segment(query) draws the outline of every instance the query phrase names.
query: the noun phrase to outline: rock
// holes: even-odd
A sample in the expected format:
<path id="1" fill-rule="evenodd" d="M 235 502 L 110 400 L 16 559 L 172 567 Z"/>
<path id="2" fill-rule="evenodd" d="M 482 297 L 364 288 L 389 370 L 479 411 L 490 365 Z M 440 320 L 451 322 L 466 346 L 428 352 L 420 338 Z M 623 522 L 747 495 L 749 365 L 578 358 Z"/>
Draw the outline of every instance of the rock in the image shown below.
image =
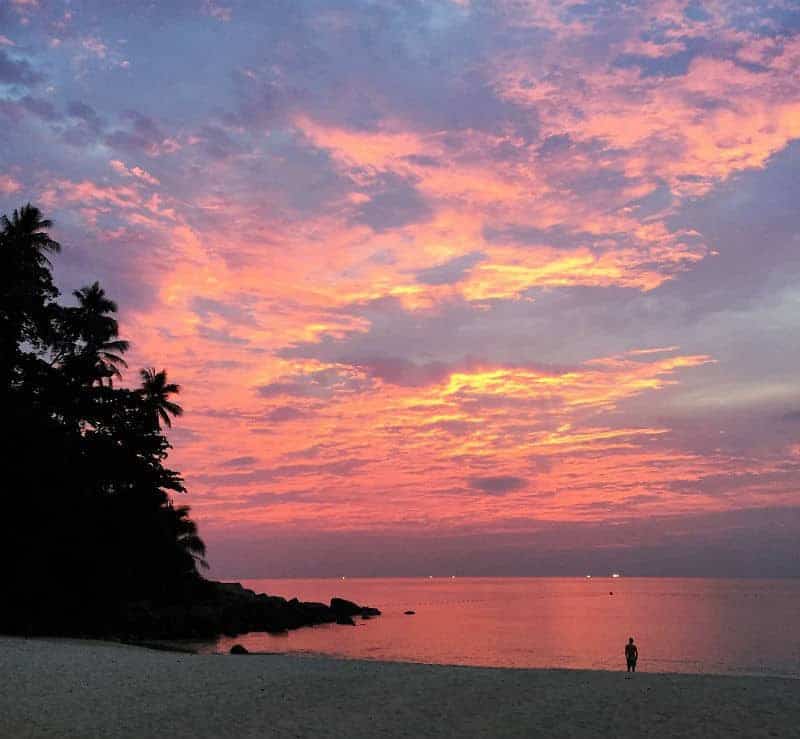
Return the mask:
<path id="1" fill-rule="evenodd" d="M 337 614 L 333 611 L 324 603 L 310 602 L 305 602 L 300 604 L 307 619 L 311 624 L 329 623 L 335 621 Z"/>
<path id="2" fill-rule="evenodd" d="M 362 613 L 361 615 L 361 619 L 364 620 L 370 620 L 373 618 L 372 616 L 368 614 Z"/>
<path id="3" fill-rule="evenodd" d="M 230 650 L 230 654 L 235 655 L 245 655 L 250 653 L 243 645 L 239 644 L 234 644 Z"/>
<path id="4" fill-rule="evenodd" d="M 411 610 L 408 610 L 404 612 L 404 615 L 415 615 L 415 611 Z"/>
<path id="5" fill-rule="evenodd" d="M 336 623 L 340 625 L 347 625 L 356 626 L 355 622 L 352 617 L 344 614 L 340 614 L 336 616 Z"/>
<path id="6" fill-rule="evenodd" d="M 330 605 L 330 609 L 335 613 L 338 618 L 339 615 L 352 616 L 362 613 L 363 608 L 357 604 L 347 600 L 339 598 L 332 598 Z"/>
<path id="7" fill-rule="evenodd" d="M 365 606 L 361 606 L 351 601 L 339 598 L 333 598 L 330 605 L 330 609 L 337 618 L 341 616 L 354 617 L 354 616 L 369 617 L 377 616 L 381 615 L 381 611 L 376 608 Z"/>

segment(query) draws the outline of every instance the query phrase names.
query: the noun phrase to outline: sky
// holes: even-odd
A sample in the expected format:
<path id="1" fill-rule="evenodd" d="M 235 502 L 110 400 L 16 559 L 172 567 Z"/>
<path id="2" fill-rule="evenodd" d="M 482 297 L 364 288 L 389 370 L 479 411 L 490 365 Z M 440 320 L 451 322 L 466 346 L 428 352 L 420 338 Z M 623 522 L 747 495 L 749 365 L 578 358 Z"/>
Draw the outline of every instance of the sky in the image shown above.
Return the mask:
<path id="1" fill-rule="evenodd" d="M 794 0 L 590 0 L 583 2 L 536 0 L 0 0 L 0 213 L 31 201 L 55 221 L 54 235 L 64 246 L 55 268 L 64 294 L 97 279 L 120 305 L 122 335 L 132 341 L 130 383 L 141 365 L 167 369 L 187 411 L 171 432 L 171 465 L 182 471 L 215 575 L 229 577 L 400 575 L 566 575 L 615 571 L 644 575 L 797 575 L 800 521 L 800 10 Z"/>

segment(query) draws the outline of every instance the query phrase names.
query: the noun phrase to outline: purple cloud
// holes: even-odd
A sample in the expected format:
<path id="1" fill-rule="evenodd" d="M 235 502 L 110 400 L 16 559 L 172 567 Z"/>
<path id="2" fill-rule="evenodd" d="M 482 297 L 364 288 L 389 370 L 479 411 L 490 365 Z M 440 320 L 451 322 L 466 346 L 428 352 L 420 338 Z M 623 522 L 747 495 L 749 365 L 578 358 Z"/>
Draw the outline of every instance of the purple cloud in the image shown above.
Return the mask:
<path id="1" fill-rule="evenodd" d="M 528 482 L 523 478 L 507 475 L 501 476 L 473 477 L 469 479 L 469 484 L 472 488 L 491 495 L 502 495 L 519 490 L 527 486 Z"/>
<path id="2" fill-rule="evenodd" d="M 7 52 L 0 47 L 0 83 L 11 85 L 28 86 L 36 84 L 42 81 L 43 77 L 27 60 L 14 58 Z"/>

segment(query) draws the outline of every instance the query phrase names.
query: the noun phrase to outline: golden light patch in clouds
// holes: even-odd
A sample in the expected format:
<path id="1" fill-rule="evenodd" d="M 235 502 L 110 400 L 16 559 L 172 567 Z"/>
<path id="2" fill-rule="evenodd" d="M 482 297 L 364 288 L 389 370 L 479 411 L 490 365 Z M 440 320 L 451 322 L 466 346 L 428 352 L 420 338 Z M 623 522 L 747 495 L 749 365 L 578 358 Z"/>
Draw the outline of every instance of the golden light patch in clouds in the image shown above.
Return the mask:
<path id="1" fill-rule="evenodd" d="M 577 204 L 557 197 L 544 172 L 524 165 L 504 172 L 484 154 L 465 163 L 453 160 L 433 135 L 426 139 L 412 134 L 361 133 L 356 134 L 328 128 L 304 118 L 297 123 L 319 145 L 329 150 L 347 173 L 372 168 L 406 177 L 434 209 L 430 217 L 420 223 L 410 224 L 400 231 L 414 248 L 396 248 L 394 265 L 381 265 L 379 280 L 370 279 L 368 291 L 355 287 L 349 292 L 355 299 L 376 298 L 378 294 L 412 296 L 407 305 L 424 305 L 444 290 L 430 287 L 397 286 L 408 272 L 437 266 L 445 257 L 454 258 L 475 251 L 487 256 L 465 281 L 462 293 L 467 300 L 513 297 L 530 287 L 564 285 L 622 285 L 651 290 L 669 277 L 657 268 L 659 264 L 686 267 L 706 254 L 704 245 L 683 243 L 684 234 L 669 232 L 661 222 L 642 223 L 621 208 L 616 212 L 594 209 L 586 199 Z M 486 242 L 485 229 L 500 221 L 541 230 L 551 227 L 572 228 L 580 232 L 568 253 L 547 246 L 547 235 L 543 231 L 538 249 L 529 244 L 515 245 L 512 238 L 504 247 Z M 608 246 L 606 253 L 581 251 L 581 241 L 592 231 Z M 651 192 L 652 187 L 640 185 L 623 196 L 620 203 Z M 473 132 L 466 140 L 469 150 L 481 151 L 480 142 L 486 138 Z M 436 166 L 422 165 L 408 159 L 411 155 L 428 157 L 442 163 Z M 388 238 L 376 233 L 370 241 L 375 247 L 385 240 L 396 244 L 397 228 Z M 618 246 L 608 234 L 624 235 L 634 246 Z M 369 196 L 351 192 L 350 202 L 363 203 Z"/>
<path id="2" fill-rule="evenodd" d="M 528 514 L 535 492 L 582 489 L 589 482 L 594 465 L 572 462 L 587 455 L 623 455 L 632 470 L 639 454 L 642 462 L 636 469 L 642 487 L 692 465 L 706 466 L 707 460 L 648 448 L 649 440 L 669 434 L 664 427 L 605 427 L 592 420 L 597 413 L 611 410 L 628 397 L 665 388 L 681 369 L 708 363 L 709 357 L 674 354 L 663 356 L 632 352 L 627 355 L 597 359 L 570 370 L 556 371 L 507 367 L 456 369 L 424 387 L 397 385 L 369 375 L 369 370 L 312 362 L 284 362 L 259 378 L 272 389 L 260 408 L 254 405 L 248 379 L 215 386 L 215 397 L 206 397 L 207 407 L 250 408 L 231 417 L 194 414 L 192 428 L 214 443 L 214 457 L 191 457 L 198 504 L 205 512 L 204 494 L 214 490 L 205 514 L 221 520 L 236 520 L 238 499 L 245 504 L 255 488 L 282 494 L 305 494 L 302 505 L 271 505 L 268 491 L 259 499 L 262 505 L 248 505 L 247 515 L 255 520 L 296 524 L 324 514 L 332 527 L 349 525 L 372 514 L 388 525 L 400 524 L 412 511 L 423 513 L 433 527 L 453 522 L 452 496 L 457 494 L 459 514 L 489 505 L 489 517 Z M 487 501 L 486 494 L 470 486 L 469 480 L 489 473 L 523 479 L 518 488 Z M 548 496 L 537 514 L 546 518 L 566 515 L 569 500 Z M 591 499 L 612 501 L 619 493 L 630 494 L 628 483 L 618 490 L 604 477 Z M 220 468 L 219 459 L 253 457 L 244 470 Z M 336 375 L 336 382 L 317 380 L 327 372 Z M 660 460 L 657 474 L 648 469 L 655 457 Z M 222 499 L 231 504 L 223 511 L 213 501 Z M 537 460 L 547 460 L 547 471 L 537 468 Z M 270 416 L 289 419 L 270 424 Z M 331 506 L 346 505 L 335 513 Z"/>

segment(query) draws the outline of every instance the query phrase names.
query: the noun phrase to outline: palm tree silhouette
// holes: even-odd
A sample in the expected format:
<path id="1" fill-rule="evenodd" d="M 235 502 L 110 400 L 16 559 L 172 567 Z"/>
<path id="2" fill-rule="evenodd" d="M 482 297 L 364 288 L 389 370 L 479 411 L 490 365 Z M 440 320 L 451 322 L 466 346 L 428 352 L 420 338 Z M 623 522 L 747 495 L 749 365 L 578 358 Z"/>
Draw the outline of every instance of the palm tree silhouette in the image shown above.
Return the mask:
<path id="1" fill-rule="evenodd" d="M 187 556 L 187 570 L 191 571 L 196 563 L 207 569 L 209 564 L 205 561 L 206 550 L 205 544 L 198 534 L 197 524 L 189 518 L 190 506 L 171 507 L 173 534 L 179 550 Z"/>
<path id="2" fill-rule="evenodd" d="M 47 230 L 52 227 L 52 221 L 43 218 L 38 208 L 28 204 L 14 210 L 10 220 L 5 214 L 0 219 L 0 395 L 6 391 L 13 375 L 12 366 L 19 357 L 23 342 L 36 343 L 45 332 L 49 320 L 46 304 L 59 294 L 53 282 L 47 254 L 60 252 L 60 245 L 48 235 Z"/>
<path id="3" fill-rule="evenodd" d="M 140 370 L 142 385 L 139 391 L 147 412 L 152 420 L 155 429 L 160 429 L 162 421 L 167 427 L 171 427 L 171 417 L 177 417 L 183 415 L 183 407 L 169 400 L 170 396 L 180 393 L 180 386 L 174 383 L 168 383 L 166 369 L 158 372 L 153 367 Z"/>
<path id="4" fill-rule="evenodd" d="M 0 218 L 0 226 L 6 239 L 13 244 L 20 245 L 31 250 L 38 266 L 50 265 L 46 253 L 58 254 L 61 248 L 59 243 L 51 238 L 47 232 L 53 225 L 51 220 L 43 218 L 40 210 L 29 203 L 13 211 L 11 219 L 4 215 Z"/>
<path id="5" fill-rule="evenodd" d="M 101 383 L 107 378 L 110 385 L 113 377 L 121 377 L 120 368 L 126 368 L 127 364 L 121 355 L 129 349 L 129 342 L 118 339 L 118 322 L 113 316 L 117 311 L 117 304 L 106 296 L 105 292 L 96 281 L 92 285 L 73 292 L 79 303 L 77 310 L 78 324 L 78 331 L 85 344 L 83 356 L 90 366 L 93 374 L 92 381 Z"/>

